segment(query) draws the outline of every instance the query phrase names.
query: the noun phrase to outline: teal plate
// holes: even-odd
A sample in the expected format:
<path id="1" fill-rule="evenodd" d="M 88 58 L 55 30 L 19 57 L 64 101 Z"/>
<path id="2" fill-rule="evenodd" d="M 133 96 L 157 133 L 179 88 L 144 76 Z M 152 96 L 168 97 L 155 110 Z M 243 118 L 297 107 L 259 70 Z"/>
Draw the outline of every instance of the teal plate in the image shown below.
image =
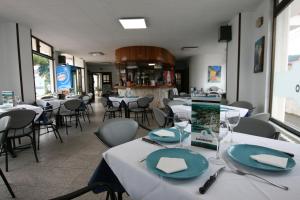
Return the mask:
<path id="1" fill-rule="evenodd" d="M 291 170 L 296 164 L 294 160 L 289 156 L 283 152 L 268 148 L 260 146 L 255 145 L 243 144 L 236 144 L 238 145 L 233 145 L 228 148 L 227 153 L 231 159 L 232 158 L 235 161 L 245 166 L 257 169 L 269 171 L 284 171 Z M 287 167 L 285 168 L 276 167 L 271 165 L 260 163 L 250 158 L 250 155 L 256 155 L 258 154 L 266 154 L 288 158 L 288 160 Z"/>
<path id="2" fill-rule="evenodd" d="M 154 134 L 153 132 L 160 130 L 162 129 L 159 129 L 153 130 L 148 134 L 150 139 L 155 141 L 167 143 L 176 143 L 180 141 L 180 134 L 178 130 L 173 128 L 168 128 L 164 129 L 175 133 L 175 137 L 161 137 Z M 183 140 L 184 139 L 190 134 L 184 134 L 183 136 Z"/>
<path id="3" fill-rule="evenodd" d="M 209 164 L 208 163 L 207 159 L 200 154 L 196 154 L 191 152 L 190 150 L 177 148 L 170 148 L 166 149 L 161 149 L 151 153 L 146 159 L 146 163 L 148 170 L 157 175 L 164 177 L 176 179 L 187 179 L 194 178 L 199 176 L 206 170 L 207 170 Z M 178 158 L 182 158 L 184 159 L 186 163 L 188 168 L 185 170 L 168 174 L 156 168 L 157 164 L 161 157 Z"/>

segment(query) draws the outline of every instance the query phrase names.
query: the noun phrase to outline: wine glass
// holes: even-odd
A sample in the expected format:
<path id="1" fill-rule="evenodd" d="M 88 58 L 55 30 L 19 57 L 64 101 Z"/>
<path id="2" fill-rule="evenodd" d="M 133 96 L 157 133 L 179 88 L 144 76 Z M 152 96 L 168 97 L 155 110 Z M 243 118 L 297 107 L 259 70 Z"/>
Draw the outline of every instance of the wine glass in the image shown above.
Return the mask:
<path id="1" fill-rule="evenodd" d="M 230 110 L 225 113 L 225 120 L 228 127 L 230 131 L 230 142 L 232 145 L 233 141 L 233 130 L 238 124 L 240 120 L 240 112 L 235 110 Z"/>
<path id="2" fill-rule="evenodd" d="M 15 97 L 15 101 L 17 105 L 19 105 L 21 101 L 21 98 L 20 97 L 16 95 Z"/>
<path id="3" fill-rule="evenodd" d="M 224 131 L 223 129 L 220 129 L 220 125 L 219 120 L 215 117 L 217 116 L 212 115 L 210 119 L 209 130 L 213 137 L 216 138 L 217 144 L 216 143 L 217 147 L 216 156 L 214 157 L 210 157 L 209 160 L 212 163 L 216 165 L 223 165 L 225 164 L 223 160 L 220 157 L 220 144 L 222 139 L 227 135 L 228 131 Z"/>
<path id="4" fill-rule="evenodd" d="M 178 147 L 183 148 L 183 144 L 182 144 L 184 132 L 184 129 L 188 126 L 189 122 L 189 118 L 187 114 L 188 113 L 181 112 L 183 113 L 175 113 L 174 116 L 174 124 L 175 126 L 178 130 L 180 134 L 180 139 Z"/>

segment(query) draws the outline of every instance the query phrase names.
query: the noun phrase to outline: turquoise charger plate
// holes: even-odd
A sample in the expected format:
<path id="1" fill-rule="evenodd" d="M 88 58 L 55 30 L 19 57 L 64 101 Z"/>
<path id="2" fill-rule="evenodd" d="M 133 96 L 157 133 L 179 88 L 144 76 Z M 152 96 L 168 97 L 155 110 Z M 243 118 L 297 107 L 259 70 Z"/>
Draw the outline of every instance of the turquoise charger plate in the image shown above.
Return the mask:
<path id="1" fill-rule="evenodd" d="M 192 153 L 190 150 L 177 148 L 170 148 L 166 149 L 161 149 L 151 153 L 146 159 L 146 165 L 148 169 L 149 170 L 153 173 L 160 176 L 169 178 L 178 179 L 187 179 L 194 178 L 199 176 L 206 170 L 207 170 L 209 164 L 206 158 L 199 154 Z M 156 168 L 157 164 L 161 157 L 178 158 L 182 158 L 184 159 L 186 163 L 188 168 L 185 170 L 168 174 Z"/>
<path id="2" fill-rule="evenodd" d="M 227 153 L 231 159 L 232 158 L 235 161 L 241 164 L 252 168 L 269 171 L 284 171 L 291 170 L 296 164 L 294 160 L 289 156 L 283 152 L 272 149 L 265 147 L 255 145 L 243 144 L 236 144 L 238 145 L 233 145 L 228 148 Z M 260 163 L 250 158 L 251 155 L 256 155 L 258 154 L 266 154 L 288 158 L 288 160 L 287 167 L 285 168 L 276 167 L 271 165 Z"/>
<path id="3" fill-rule="evenodd" d="M 149 135 L 148 133 L 150 139 L 155 141 L 167 143 L 176 143 L 180 141 L 180 134 L 178 130 L 173 128 L 167 128 L 163 130 L 167 130 L 175 133 L 175 137 L 161 137 L 154 134 L 155 131 L 161 130 L 162 129 L 151 130 L 153 131 L 149 132 Z M 183 140 L 184 139 L 190 134 L 184 134 L 183 136 Z"/>

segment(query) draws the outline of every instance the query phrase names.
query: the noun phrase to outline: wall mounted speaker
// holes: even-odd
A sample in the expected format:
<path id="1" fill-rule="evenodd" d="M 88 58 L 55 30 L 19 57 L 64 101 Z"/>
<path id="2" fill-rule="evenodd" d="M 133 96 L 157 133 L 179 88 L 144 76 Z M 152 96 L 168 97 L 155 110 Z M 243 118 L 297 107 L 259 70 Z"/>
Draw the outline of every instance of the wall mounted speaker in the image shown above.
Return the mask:
<path id="1" fill-rule="evenodd" d="M 221 26 L 219 30 L 219 42 L 228 42 L 232 40 L 232 27 L 230 26 Z"/>
<path id="2" fill-rule="evenodd" d="M 65 56 L 59 55 L 58 58 L 58 64 L 66 64 L 66 57 Z"/>

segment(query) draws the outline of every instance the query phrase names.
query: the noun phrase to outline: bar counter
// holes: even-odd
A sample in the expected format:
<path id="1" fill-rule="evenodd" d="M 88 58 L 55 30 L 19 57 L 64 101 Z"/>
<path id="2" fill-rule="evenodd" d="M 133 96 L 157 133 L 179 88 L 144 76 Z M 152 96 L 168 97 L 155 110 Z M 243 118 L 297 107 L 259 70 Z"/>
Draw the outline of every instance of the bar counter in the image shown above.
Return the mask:
<path id="1" fill-rule="evenodd" d="M 173 86 L 166 85 L 158 86 L 153 86 L 147 85 L 145 86 L 131 86 L 127 87 L 123 86 L 115 86 L 114 88 L 118 90 L 118 94 L 121 96 L 125 96 L 125 95 L 127 88 L 130 88 L 132 95 L 142 97 L 150 94 L 154 96 L 154 99 L 150 106 L 153 107 L 164 107 L 163 104 L 163 98 L 168 98 L 168 91 L 173 88 L 175 87 Z"/>

